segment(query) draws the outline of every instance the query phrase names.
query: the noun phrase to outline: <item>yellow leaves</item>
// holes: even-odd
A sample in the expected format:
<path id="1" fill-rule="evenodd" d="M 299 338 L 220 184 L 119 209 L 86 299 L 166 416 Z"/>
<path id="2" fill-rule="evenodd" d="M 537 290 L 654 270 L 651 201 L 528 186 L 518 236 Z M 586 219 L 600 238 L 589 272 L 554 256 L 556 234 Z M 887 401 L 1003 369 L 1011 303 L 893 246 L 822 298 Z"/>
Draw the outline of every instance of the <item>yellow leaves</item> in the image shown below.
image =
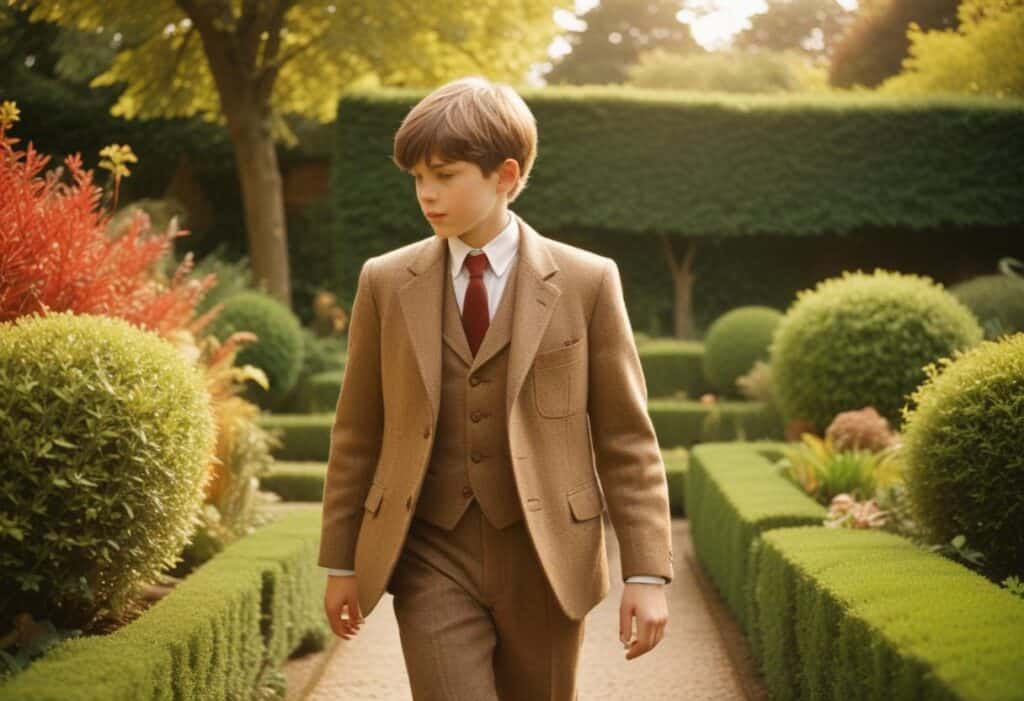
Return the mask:
<path id="1" fill-rule="evenodd" d="M 137 163 L 138 159 L 129 145 L 123 145 L 112 144 L 100 150 L 100 156 L 104 159 L 100 161 L 99 166 L 110 171 L 115 177 L 130 176 L 130 171 L 125 163 Z"/>
<path id="2" fill-rule="evenodd" d="M 15 121 L 19 121 L 20 112 L 14 101 L 5 101 L 0 104 L 0 129 L 5 130 L 11 126 Z"/>

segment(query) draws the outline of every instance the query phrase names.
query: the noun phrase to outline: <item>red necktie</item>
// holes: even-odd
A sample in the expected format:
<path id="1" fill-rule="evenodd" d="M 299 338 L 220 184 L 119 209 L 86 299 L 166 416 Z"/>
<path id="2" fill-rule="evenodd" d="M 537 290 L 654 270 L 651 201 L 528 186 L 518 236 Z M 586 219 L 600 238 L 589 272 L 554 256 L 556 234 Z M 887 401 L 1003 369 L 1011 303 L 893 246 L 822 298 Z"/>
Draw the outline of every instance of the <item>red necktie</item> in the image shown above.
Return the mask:
<path id="1" fill-rule="evenodd" d="M 464 265 L 469 269 L 470 279 L 463 302 L 462 323 L 474 358 L 489 325 L 489 309 L 486 288 L 483 281 L 483 273 L 488 264 L 488 260 L 486 254 L 482 252 L 476 255 L 467 254 L 464 260 Z"/>

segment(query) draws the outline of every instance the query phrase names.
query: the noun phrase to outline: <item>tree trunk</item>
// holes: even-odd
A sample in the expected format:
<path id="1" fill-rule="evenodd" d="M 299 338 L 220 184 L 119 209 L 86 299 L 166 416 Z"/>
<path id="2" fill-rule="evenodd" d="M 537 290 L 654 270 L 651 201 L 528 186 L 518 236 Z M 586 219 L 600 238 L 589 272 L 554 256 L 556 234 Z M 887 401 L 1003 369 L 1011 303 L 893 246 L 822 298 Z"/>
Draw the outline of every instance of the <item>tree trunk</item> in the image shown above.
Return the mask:
<path id="1" fill-rule="evenodd" d="M 243 203 L 251 263 L 256 283 L 265 283 L 269 293 L 291 309 L 291 292 L 282 184 L 275 145 L 272 139 L 269 115 L 257 107 L 235 115 L 227 114 L 229 132 L 234 148 Z"/>
<path id="2" fill-rule="evenodd" d="M 242 2 L 242 15 L 233 17 L 232 3 L 191 0 L 174 0 L 193 23 L 201 39 L 234 149 L 243 204 L 251 264 L 256 284 L 264 284 L 271 295 L 291 308 L 291 295 L 282 183 L 271 126 L 273 86 L 281 66 L 273 64 L 278 55 L 284 16 L 295 0 L 282 0 L 276 4 Z"/>
<path id="3" fill-rule="evenodd" d="M 674 287 L 674 333 L 676 338 L 688 340 L 696 340 L 696 331 L 693 317 L 692 302 L 692 291 L 695 280 L 695 275 L 693 271 L 693 263 L 696 251 L 696 242 L 691 239 L 685 239 L 685 249 L 682 259 L 678 260 L 672 242 L 672 237 L 665 234 L 658 234 L 672 275 Z"/>

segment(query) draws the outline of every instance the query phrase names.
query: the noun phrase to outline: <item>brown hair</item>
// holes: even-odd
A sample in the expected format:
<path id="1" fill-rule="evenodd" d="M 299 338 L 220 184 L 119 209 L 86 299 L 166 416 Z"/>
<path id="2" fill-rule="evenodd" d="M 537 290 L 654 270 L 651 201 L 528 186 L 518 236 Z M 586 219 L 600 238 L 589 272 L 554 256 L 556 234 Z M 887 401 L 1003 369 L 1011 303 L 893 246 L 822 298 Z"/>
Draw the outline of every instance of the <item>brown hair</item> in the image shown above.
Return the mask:
<path id="1" fill-rule="evenodd" d="M 428 162 L 435 155 L 447 160 L 461 160 L 476 163 L 487 178 L 508 158 L 516 159 L 520 168 L 520 180 L 509 193 L 510 204 L 525 188 L 536 155 L 537 135 L 535 119 L 525 102 L 510 85 L 493 82 L 479 76 L 469 76 L 445 84 L 426 96 L 409 111 L 395 135 L 393 161 L 404 171 L 409 171 L 421 160 Z"/>

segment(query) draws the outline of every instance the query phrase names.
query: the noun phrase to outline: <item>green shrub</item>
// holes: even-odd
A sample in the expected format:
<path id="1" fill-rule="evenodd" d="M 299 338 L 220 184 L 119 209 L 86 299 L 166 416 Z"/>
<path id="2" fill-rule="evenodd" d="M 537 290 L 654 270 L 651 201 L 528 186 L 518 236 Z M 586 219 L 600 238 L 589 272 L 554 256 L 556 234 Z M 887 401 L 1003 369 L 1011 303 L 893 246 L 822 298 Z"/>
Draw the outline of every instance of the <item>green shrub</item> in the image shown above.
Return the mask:
<path id="1" fill-rule="evenodd" d="M 768 360 L 769 348 L 773 333 L 782 317 L 779 311 L 771 307 L 754 305 L 735 308 L 719 317 L 709 328 L 704 343 L 703 368 L 705 378 L 720 393 L 734 397 L 742 396 L 735 380 L 752 369 L 757 360 Z"/>
<path id="2" fill-rule="evenodd" d="M 777 328 L 771 347 L 771 362 L 776 395 L 786 421 L 808 420 L 821 432 L 839 412 L 872 406 L 897 429 L 904 400 L 924 380 L 924 366 L 959 349 L 969 348 L 982 340 L 982 330 L 970 310 L 930 278 L 876 269 L 873 274 L 845 271 L 842 276 L 821 281 L 814 289 L 800 291 Z"/>
<path id="3" fill-rule="evenodd" d="M 1024 331 L 1024 279 L 1003 274 L 993 274 L 977 277 L 949 288 L 950 292 L 971 309 L 981 323 L 987 339 L 991 340 L 1003 335 Z"/>
<path id="4" fill-rule="evenodd" d="M 257 290 L 248 258 L 244 257 L 236 261 L 228 261 L 225 256 L 225 246 L 222 244 L 197 262 L 193 270 L 193 276 L 200 277 L 213 273 L 216 277 L 216 284 L 206 292 L 197 305 L 196 309 L 197 313 L 204 313 L 238 293 Z"/>
<path id="5" fill-rule="evenodd" d="M 915 391 L 916 408 L 905 411 L 906 426 L 904 436 L 907 465 L 907 480 L 913 512 L 932 542 L 945 543 L 957 535 L 966 535 L 968 545 L 982 550 L 986 557 L 985 569 L 996 578 L 1024 574 L 1024 453 L 1021 448 L 1024 431 L 1024 332 L 996 341 L 986 341 L 969 351 L 927 366 L 928 380 Z"/>
<path id="6" fill-rule="evenodd" d="M 303 346 L 302 329 L 296 316 L 286 307 L 275 299 L 261 292 L 248 291 L 236 294 L 226 299 L 224 308 L 208 328 L 208 332 L 223 340 L 236 331 L 251 331 L 260 338 L 255 342 L 247 345 L 238 353 L 236 365 L 250 364 L 265 370 L 270 386 L 267 398 L 272 401 L 281 399 L 296 384 L 303 361 Z M 250 388 L 257 400 L 263 399 L 262 390 Z"/>
<path id="7" fill-rule="evenodd" d="M 61 313 L 21 318 L 0 326 L 0 590 L 0 621 L 8 625 L 13 614 L 23 610 L 67 628 L 82 625 L 100 606 L 116 611 L 124 595 L 142 579 L 153 578 L 170 566 L 193 530 L 203 498 L 203 482 L 214 447 L 215 423 L 205 380 L 173 345 L 120 319 Z"/>

